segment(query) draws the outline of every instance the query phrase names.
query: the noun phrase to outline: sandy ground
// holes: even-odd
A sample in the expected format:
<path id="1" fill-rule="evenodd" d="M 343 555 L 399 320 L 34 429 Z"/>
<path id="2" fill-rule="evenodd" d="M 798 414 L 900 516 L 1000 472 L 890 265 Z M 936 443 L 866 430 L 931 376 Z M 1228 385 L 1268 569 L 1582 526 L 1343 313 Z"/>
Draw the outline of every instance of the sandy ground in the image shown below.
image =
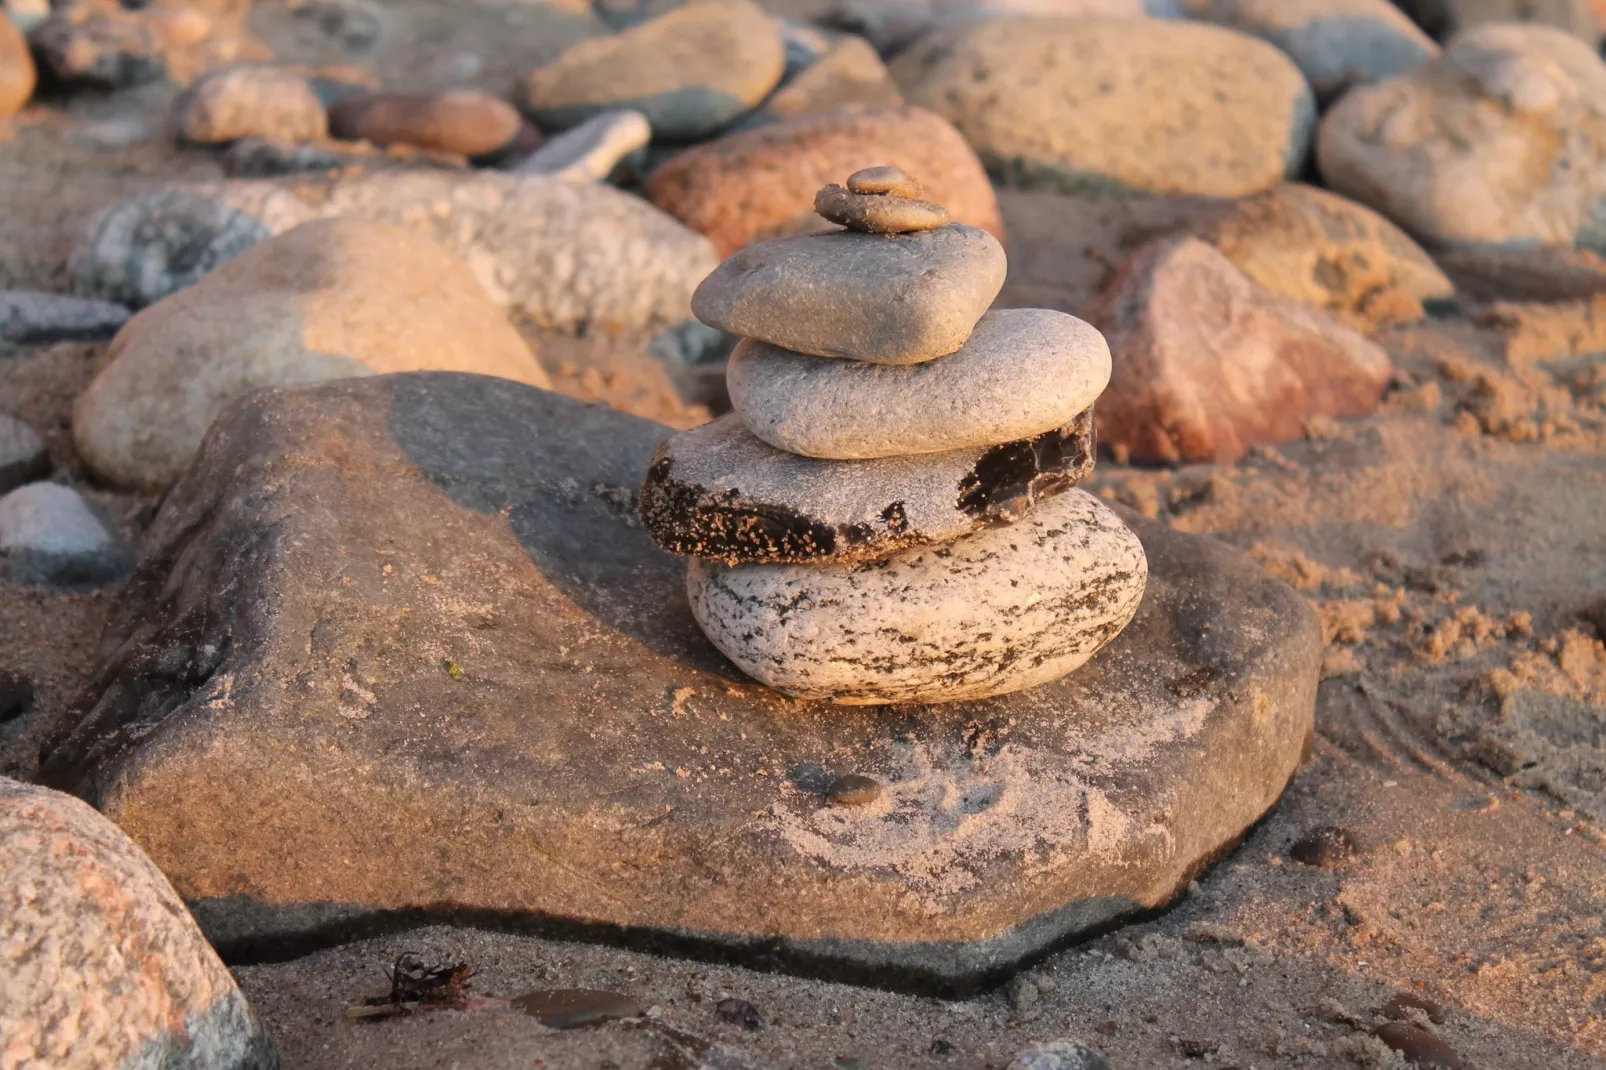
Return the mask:
<path id="1" fill-rule="evenodd" d="M 1405 1064 L 1370 1034 L 1390 998 L 1408 992 L 1437 1007 L 1433 1029 L 1473 1067 L 1606 1068 L 1606 521 L 1606 327 L 1584 305 L 1476 307 L 1379 336 L 1399 364 L 1399 381 L 1379 413 L 1360 422 L 1313 421 L 1306 441 L 1258 451 L 1242 464 L 1144 472 L 1103 462 L 1093 485 L 1105 496 L 1188 531 L 1215 535 L 1245 550 L 1313 600 L 1330 642 L 1312 752 L 1280 807 L 1171 911 L 1046 958 L 1008 989 L 955 1003 L 515 934 L 434 929 L 394 935 L 285 962 L 237 966 L 239 981 L 271 1027 L 291 1067 L 805 1067 L 1002 1066 L 1027 1042 L 1073 1035 L 1104 1052 L 1113 1067 L 1385 1067 Z M 150 139 L 166 100 L 154 92 L 32 109 L 0 150 L 0 286 L 63 289 L 71 239 L 98 206 L 166 180 L 217 175 L 216 159 Z M 66 593 L 0 583 L 0 668 L 26 672 L 38 687 L 33 710 L 0 727 L 0 775 L 33 776 L 40 741 L 71 712 L 94 661 L 101 626 L 118 590 Z M 1136 213 L 1165 216 L 1165 204 L 1133 210 L 1030 195 L 1005 196 L 1013 275 L 1001 303 L 1082 310 L 1109 272 Z M 103 358 L 104 346 L 68 344 L 0 354 L 0 407 L 46 432 L 61 479 L 85 490 L 136 540 L 159 503 L 100 489 L 87 480 L 70 446 L 70 407 Z M 641 338 L 558 339 L 530 334 L 560 389 L 684 427 L 705 415 L 682 401 Z M 404 951 L 475 966 L 470 1006 L 391 1021 L 351 1022 L 346 1005 L 386 989 L 385 969 Z M 549 1031 L 505 1001 L 542 987 L 590 987 L 627 993 L 649 1011 L 644 1019 L 573 1032 Z M 1295 861 L 1289 847 L 1318 826 L 1342 826 L 1359 847 L 1355 857 L 1324 868 Z M 752 1001 L 766 1021 L 756 1032 L 721 1019 L 715 1005 L 730 995 Z M 295 32 L 269 22 L 264 37 Z"/>

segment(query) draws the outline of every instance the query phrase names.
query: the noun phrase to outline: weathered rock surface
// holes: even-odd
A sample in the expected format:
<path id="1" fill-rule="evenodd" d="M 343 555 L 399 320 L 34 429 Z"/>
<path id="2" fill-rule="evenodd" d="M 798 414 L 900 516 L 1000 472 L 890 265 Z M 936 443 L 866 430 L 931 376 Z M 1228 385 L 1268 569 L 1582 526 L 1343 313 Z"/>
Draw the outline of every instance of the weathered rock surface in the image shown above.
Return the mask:
<path id="1" fill-rule="evenodd" d="M 742 120 L 742 125 L 754 125 L 815 115 L 847 107 L 883 108 L 900 106 L 904 103 L 902 94 L 874 47 L 861 37 L 845 35 L 799 73 L 769 96 L 758 110 Z"/>
<path id="2" fill-rule="evenodd" d="M 278 1056 L 233 980 L 159 869 L 110 821 L 79 800 L 47 789 L 0 777 L 0 960 L 7 964 L 0 981 L 0 1028 L 7 1067 L 97 1067 L 109 1070 L 278 1070 Z"/>
<path id="3" fill-rule="evenodd" d="M 621 161 L 650 142 L 652 133 L 650 123 L 642 113 L 628 109 L 601 113 L 551 139 L 511 169 L 518 173 L 544 174 L 567 181 L 582 182 L 601 182 L 607 180 Z"/>
<path id="4" fill-rule="evenodd" d="M 44 345 L 62 341 L 88 341 L 109 339 L 133 314 L 124 305 L 70 295 L 24 290 L 0 291 L 0 345 Z"/>
<path id="5" fill-rule="evenodd" d="M 1120 457 L 1150 463 L 1238 460 L 1252 444 L 1302 439 L 1305 421 L 1313 416 L 1354 417 L 1374 410 L 1394 374 L 1388 355 L 1370 340 L 1320 312 L 1255 286 L 1214 249 L 1198 239 L 1183 237 L 1158 240 L 1131 256 L 1112 282 L 1094 318 L 1110 345 L 1113 368 L 1110 385 L 1099 401 L 1099 438 Z"/>
<path id="6" fill-rule="evenodd" d="M 18 582 L 72 587 L 104 584 L 121 577 L 133 566 L 133 550 L 94 507 L 72 488 L 46 481 L 23 485 L 0 497 L 0 576 Z"/>
<path id="7" fill-rule="evenodd" d="M 436 241 L 465 261 L 498 305 L 510 306 L 543 325 L 572 331 L 586 324 L 628 327 L 677 322 L 687 317 L 691 292 L 719 260 L 710 244 L 641 200 L 609 187 L 573 183 L 541 175 L 408 171 L 289 181 L 232 181 L 171 188 L 119 203 L 97 218 L 75 250 L 72 267 L 77 290 L 140 307 L 191 284 L 213 268 L 268 237 L 315 219 L 342 218 L 404 226 Z"/>
<path id="8" fill-rule="evenodd" d="M 52 465 L 46 446 L 38 434 L 29 424 L 8 415 L 0 414 L 0 495 L 24 484 L 49 476 Z"/>
<path id="9" fill-rule="evenodd" d="M 1242 196 L 1266 189 L 1297 173 L 1306 154 L 1316 114 L 1312 92 L 1292 60 L 1264 41 L 1204 23 L 1141 19 L 999 19 L 961 24 L 927 34 L 889 67 L 910 103 L 933 110 L 953 123 L 999 181 L 1066 192 L 1124 195 L 1137 193 Z"/>
<path id="10" fill-rule="evenodd" d="M 582 41 L 570 47 L 553 63 L 530 74 L 524 82 L 524 106 L 541 127 L 568 128 L 602 111 L 630 109 L 646 114 L 657 137 L 673 141 L 697 140 L 711 135 L 759 103 L 781 79 L 785 62 L 783 46 L 770 15 L 749 0 L 695 0 L 612 37 Z"/>
<path id="11" fill-rule="evenodd" d="M 1082 490 L 1074 489 L 1045 501 L 1013 524 L 985 529 L 938 546 L 906 550 L 882 560 L 858 565 L 786 564 L 726 564 L 701 558 L 690 561 L 687 586 L 694 617 L 709 639 L 746 674 L 791 697 L 854 705 L 967 701 L 1013 693 L 1061 678 L 1081 666 L 1128 623 L 1142 596 L 1148 569 L 1139 540 L 1108 508 Z"/>
<path id="12" fill-rule="evenodd" d="M 1028 441 L 924 455 L 849 462 L 826 462 L 778 450 L 755 437 L 734 414 L 672 437 L 656 453 L 641 492 L 640 514 L 650 534 L 669 552 L 714 558 L 733 564 L 750 562 L 846 564 L 880 559 L 907 547 L 946 542 L 984 526 L 1016 521 L 1041 501 L 1068 488 L 1091 472 L 1095 456 L 1091 413 Z"/>
<path id="13" fill-rule="evenodd" d="M 522 121 L 516 109 L 502 100 L 478 90 L 456 90 L 433 94 L 411 93 L 378 93 L 348 98 L 332 106 L 329 113 L 330 131 L 334 137 L 347 140 L 365 140 L 378 145 L 405 144 L 428 150 L 455 153 L 471 158 L 484 156 L 506 148 L 520 133 Z"/>
<path id="14" fill-rule="evenodd" d="M 148 532 L 147 561 L 109 625 L 106 660 L 81 721 L 49 749 L 45 775 L 99 803 L 150 854 L 229 953 L 282 947 L 286 938 L 339 939 L 386 915 L 563 922 L 570 933 L 617 940 L 616 925 L 797 965 L 807 956 L 845 978 L 964 989 L 1071 934 L 1165 901 L 1271 806 L 1294 769 L 1311 726 L 1322 640 L 1304 599 L 1220 543 L 1142 525 L 1150 584 L 1134 622 L 1077 674 L 1026 693 L 936 710 L 792 703 L 741 678 L 700 635 L 684 599 L 684 563 L 654 550 L 628 501 L 665 428 L 502 380 L 421 373 L 254 394 L 228 411 Z M 845 739 L 861 740 L 854 769 L 886 785 L 870 806 L 830 807 L 771 772 L 830 760 Z"/>
<path id="15" fill-rule="evenodd" d="M 777 123 L 729 135 L 673 156 L 650 174 L 643 190 L 653 203 L 713 240 L 724 257 L 757 240 L 828 228 L 814 213 L 814 197 L 821 187 L 865 167 L 889 163 L 919 178 L 929 200 L 944 206 L 952 219 L 1003 236 L 996 198 L 979 160 L 953 126 L 933 113 L 916 107 L 828 113 Z"/>
<path id="16" fill-rule="evenodd" d="M 289 68 L 262 65 L 230 67 L 205 76 L 180 97 L 175 107 L 175 121 L 183 138 L 196 143 L 223 143 L 246 137 L 260 137 L 290 144 L 321 139 L 328 133 L 328 119 L 323 105 L 305 77 Z"/>
<path id="17" fill-rule="evenodd" d="M 1317 157 L 1323 179 L 1332 189 L 1383 212 L 1425 242 L 1450 246 L 1573 246 L 1606 249 L 1606 65 L 1586 43 L 1560 30 L 1540 25 L 1490 24 L 1468 31 L 1452 41 L 1439 59 L 1410 73 L 1350 92 L 1324 117 L 1317 141 Z"/>
<path id="18" fill-rule="evenodd" d="M 438 245 L 401 228 L 336 219 L 312 222 L 255 247 L 190 287 L 142 311 L 112 340 L 107 363 L 75 403 L 74 436 L 80 455 L 99 476 L 114 484 L 154 490 L 167 486 L 186 466 L 214 417 L 234 398 L 254 388 L 397 371 L 438 370 L 477 372 L 545 387 L 550 383 L 537 359 L 465 266 Z"/>
<path id="19" fill-rule="evenodd" d="M 31 97 L 36 83 L 36 71 L 26 38 L 9 18 L 0 17 L 0 120 L 4 120 L 21 109 Z"/>
<path id="20" fill-rule="evenodd" d="M 1335 99 L 1353 84 L 1406 72 L 1439 55 L 1439 46 L 1390 0 L 1206 0 L 1192 5 L 1191 15 L 1262 38 L 1291 56 L 1321 100 Z"/>
<path id="21" fill-rule="evenodd" d="M 804 355 L 759 342 L 745 341 L 734 352 L 727 368 L 728 391 L 740 420 L 759 438 L 777 448 L 809 457 L 847 459 L 891 457 L 993 445 L 1031 437 L 1069 423 L 1091 405 L 1109 382 L 1110 350 L 1096 328 L 1074 317 L 1047 309 L 995 310 L 984 315 L 963 347 L 947 357 L 910 366 L 893 367 Z"/>
<path id="22" fill-rule="evenodd" d="M 693 312 L 708 326 L 801 353 L 901 365 L 930 360 L 959 350 L 1002 287 L 1007 269 L 1005 252 L 992 236 L 973 227 L 957 224 L 934 230 L 894 236 L 846 232 L 781 239 L 750 246 L 727 259 L 699 285 L 692 299 Z"/>
<path id="23" fill-rule="evenodd" d="M 1057 1040 L 1033 1044 L 1016 1054 L 1005 1070 L 1110 1070 L 1108 1063 L 1096 1052 L 1077 1041 Z"/>
<path id="24" fill-rule="evenodd" d="M 1401 321 L 1420 318 L 1423 303 L 1453 299 L 1456 288 L 1431 257 L 1396 225 L 1366 207 L 1316 187 L 1291 182 L 1239 202 L 1228 215 L 1197 230 L 1198 236 L 1211 243 L 1254 283 L 1302 303 L 1363 321 Z"/>
<path id="25" fill-rule="evenodd" d="M 893 55 L 904 50 L 921 35 L 941 26 L 1011 17 L 1113 17 L 1117 18 L 1174 17 L 1180 15 L 1176 0 L 979 0 L 840 0 L 831 20 L 864 34 L 883 55 Z"/>

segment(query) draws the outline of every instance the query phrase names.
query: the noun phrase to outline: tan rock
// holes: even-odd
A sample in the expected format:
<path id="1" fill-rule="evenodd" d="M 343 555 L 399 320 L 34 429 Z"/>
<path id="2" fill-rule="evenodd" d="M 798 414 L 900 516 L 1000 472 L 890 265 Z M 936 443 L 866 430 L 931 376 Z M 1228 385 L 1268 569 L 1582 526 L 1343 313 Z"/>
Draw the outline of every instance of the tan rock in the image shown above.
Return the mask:
<path id="1" fill-rule="evenodd" d="M 1467 32 L 1452 41 L 1440 58 L 1409 73 L 1349 92 L 1323 118 L 1317 141 L 1317 159 L 1326 186 L 1387 214 L 1425 242 L 1453 246 L 1548 245 L 1606 249 L 1606 65 L 1588 44 L 1562 31 L 1541 25 L 1491 24 Z"/>
<path id="2" fill-rule="evenodd" d="M 888 166 L 875 166 L 855 172 L 848 177 L 846 185 L 851 192 L 858 194 L 888 194 L 901 197 L 918 198 L 923 195 L 923 189 L 917 181 L 899 168 Z"/>
<path id="3" fill-rule="evenodd" d="M 345 99 L 330 107 L 330 132 L 334 137 L 347 140 L 365 140 L 378 145 L 403 144 L 434 151 L 456 153 L 472 158 L 502 150 L 520 134 L 521 117 L 511 105 L 485 92 L 469 89 L 430 94 L 382 93 Z M 539 146 L 539 138 L 528 150 L 532 151 Z"/>
<path id="4" fill-rule="evenodd" d="M 203 277 L 198 283 L 156 303 L 132 319 L 111 343 L 108 363 L 79 399 L 74 411 L 74 436 L 81 456 L 100 477 L 119 485 L 159 489 L 181 473 L 214 417 L 235 397 L 258 387 L 413 370 L 452 370 L 499 376 L 545 388 L 547 374 L 465 265 L 440 247 L 406 230 L 385 225 L 331 220 L 309 223 L 252 248 Z"/>
<path id="5" fill-rule="evenodd" d="M 844 107 L 896 107 L 904 103 L 902 94 L 874 47 L 862 38 L 850 35 L 836 42 L 829 50 L 766 100 L 757 117 L 764 120 L 782 120 L 823 113 Z"/>
<path id="6" fill-rule="evenodd" d="M 856 193 L 835 184 L 829 184 L 816 193 L 815 211 L 826 220 L 855 231 L 882 234 L 899 234 L 933 229 L 947 225 L 951 221 L 943 206 L 926 201 L 890 194 L 872 194 Z"/>
<path id="7" fill-rule="evenodd" d="M 954 127 L 933 112 L 907 107 L 807 117 L 730 135 L 673 156 L 649 176 L 644 192 L 656 205 L 712 239 L 725 256 L 757 240 L 824 228 L 813 207 L 818 189 L 862 168 L 889 164 L 920 178 L 929 200 L 944 206 L 952 219 L 1002 236 L 1002 226 L 994 193 L 980 162 Z"/>
<path id="8" fill-rule="evenodd" d="M 1453 299 L 1456 288 L 1425 251 L 1394 224 L 1364 206 L 1315 187 L 1289 183 L 1239 202 L 1231 213 L 1198 231 L 1255 284 L 1305 304 L 1368 323 L 1421 318 L 1423 302 Z"/>
<path id="9" fill-rule="evenodd" d="M 22 108 L 32 95 L 36 82 L 36 72 L 27 41 L 10 19 L 0 13 L 0 120 L 8 117 Z"/>
<path id="10" fill-rule="evenodd" d="M 247 137 L 259 137 L 290 144 L 321 139 L 328 133 L 325 109 L 308 81 L 295 71 L 281 67 L 250 65 L 222 69 L 204 77 L 178 100 L 175 106 L 175 120 L 184 139 L 198 143 L 223 143 Z"/>
<path id="11" fill-rule="evenodd" d="M 709 136 L 760 102 L 780 82 L 784 69 L 784 50 L 772 18 L 751 0 L 695 0 L 614 36 L 581 41 L 564 52 L 555 62 L 528 75 L 523 86 L 523 105 L 542 128 L 567 128 L 605 110 L 632 109 L 646 114 L 656 135 L 667 140 L 691 140 Z"/>
<path id="12" fill-rule="evenodd" d="M 1268 188 L 1299 171 L 1316 115 L 1311 90 L 1292 61 L 1271 45 L 1243 34 L 1202 23 L 1130 18 L 995 19 L 953 26 L 928 34 L 895 60 L 890 68 L 910 103 L 929 108 L 953 122 L 992 173 L 1005 183 L 1072 193 L 1143 193 L 1242 196 Z"/>
<path id="13" fill-rule="evenodd" d="M 1119 458 L 1148 463 L 1228 462 L 1241 458 L 1252 444 L 1289 441 L 1303 437 L 1305 421 L 1313 416 L 1354 417 L 1373 411 L 1393 375 L 1390 360 L 1380 347 L 1326 315 L 1254 285 L 1216 250 L 1194 237 L 1164 238 L 1141 249 L 1118 272 L 1093 319 L 1110 344 L 1113 365 L 1110 385 L 1097 406 L 1099 437 Z"/>

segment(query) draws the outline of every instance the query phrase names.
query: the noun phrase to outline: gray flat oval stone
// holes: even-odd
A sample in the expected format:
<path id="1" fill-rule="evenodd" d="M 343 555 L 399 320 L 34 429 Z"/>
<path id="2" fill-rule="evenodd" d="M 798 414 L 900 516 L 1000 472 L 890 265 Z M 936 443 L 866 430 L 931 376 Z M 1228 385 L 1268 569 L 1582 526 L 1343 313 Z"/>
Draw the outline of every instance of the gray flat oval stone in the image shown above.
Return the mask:
<path id="1" fill-rule="evenodd" d="M 747 674 L 788 696 L 854 705 L 951 702 L 1007 694 L 1052 681 L 1078 668 L 1127 624 L 1141 600 L 1147 576 L 1146 556 L 1137 538 L 1107 506 L 1085 491 L 1073 490 L 1042 504 L 1014 525 L 980 531 L 940 546 L 911 549 L 875 563 L 850 565 L 727 565 L 694 558 L 686 581 L 693 614 L 711 642 Z"/>
<path id="2" fill-rule="evenodd" d="M 987 312 L 958 353 L 912 366 L 888 366 L 816 357 L 749 340 L 738 345 L 727 368 L 727 383 L 735 410 L 753 434 L 779 449 L 814 458 L 845 459 L 885 458 L 999 444 L 1029 437 L 1066 425 L 1091 406 L 1110 380 L 1111 366 L 1108 345 L 1095 327 L 1073 316 L 1047 309 L 1018 309 Z"/>
<path id="3" fill-rule="evenodd" d="M 734 414 L 673 437 L 660 447 L 641 491 L 639 515 L 656 542 L 670 553 L 714 558 L 727 562 L 857 562 L 874 560 L 912 546 L 950 540 L 984 526 L 1016 521 L 1045 498 L 1068 489 L 1092 471 L 1095 453 L 1092 410 L 1086 410 L 1065 428 L 1000 446 L 864 461 L 823 461 L 778 450 L 757 439 Z"/>
<path id="4" fill-rule="evenodd" d="M 1005 250 L 990 234 L 962 223 L 902 236 L 847 232 L 804 236 L 754 244 L 733 255 L 703 281 L 691 300 L 694 314 L 709 326 L 807 354 L 897 365 L 924 362 L 959 350 L 1002 287 L 1006 271 Z"/>

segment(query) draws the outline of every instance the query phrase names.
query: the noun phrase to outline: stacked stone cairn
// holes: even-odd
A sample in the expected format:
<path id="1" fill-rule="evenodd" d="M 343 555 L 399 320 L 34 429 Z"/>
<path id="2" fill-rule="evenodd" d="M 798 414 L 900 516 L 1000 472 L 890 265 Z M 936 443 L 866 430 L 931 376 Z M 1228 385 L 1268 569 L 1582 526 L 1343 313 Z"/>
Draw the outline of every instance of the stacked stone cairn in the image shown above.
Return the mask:
<path id="1" fill-rule="evenodd" d="M 977 699 L 1037 686 L 1072 672 L 1119 633 L 1136 612 L 1148 575 L 1141 543 L 1103 503 L 1075 486 L 1094 464 L 1093 403 L 1111 376 L 1110 352 L 1098 330 L 1073 316 L 1041 309 L 987 311 L 1003 285 L 1007 262 L 1000 243 L 985 231 L 949 221 L 944 208 L 921 199 L 919 184 L 894 167 L 873 167 L 818 192 L 816 212 L 846 229 L 754 244 L 730 257 L 699 286 L 692 307 L 704 324 L 742 336 L 727 370 L 734 413 L 666 441 L 653 461 L 640 497 L 642 522 L 664 550 L 691 557 L 687 587 L 694 616 L 710 640 L 746 674 L 789 696 L 851 704 L 916 703 Z"/>

